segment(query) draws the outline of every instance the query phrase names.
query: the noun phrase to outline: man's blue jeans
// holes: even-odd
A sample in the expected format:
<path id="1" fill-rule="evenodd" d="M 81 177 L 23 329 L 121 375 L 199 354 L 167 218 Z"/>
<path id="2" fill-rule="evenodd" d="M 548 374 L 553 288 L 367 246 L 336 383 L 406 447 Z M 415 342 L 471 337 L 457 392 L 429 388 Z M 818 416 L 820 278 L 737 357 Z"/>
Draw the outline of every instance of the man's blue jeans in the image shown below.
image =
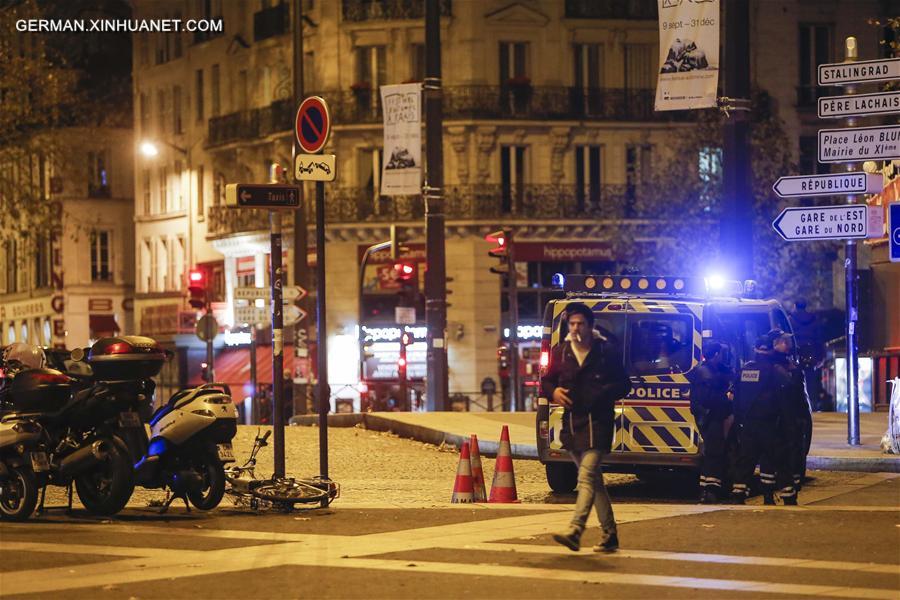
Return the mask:
<path id="1" fill-rule="evenodd" d="M 604 484 L 601 461 L 604 454 L 599 450 L 591 449 L 581 453 L 571 452 L 572 457 L 578 468 L 577 491 L 577 496 L 574 514 L 571 523 L 573 528 L 583 531 L 592 506 L 594 507 L 604 534 L 613 534 L 617 533 L 616 525 L 610 499 Z"/>

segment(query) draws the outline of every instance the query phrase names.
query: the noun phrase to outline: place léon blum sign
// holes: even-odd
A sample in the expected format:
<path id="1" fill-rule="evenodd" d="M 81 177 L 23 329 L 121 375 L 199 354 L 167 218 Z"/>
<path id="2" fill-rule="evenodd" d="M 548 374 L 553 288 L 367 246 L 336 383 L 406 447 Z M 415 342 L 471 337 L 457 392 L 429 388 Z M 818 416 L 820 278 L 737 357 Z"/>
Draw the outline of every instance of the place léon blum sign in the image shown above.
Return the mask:
<path id="1" fill-rule="evenodd" d="M 856 162 L 874 160 L 891 160 L 900 157 L 900 125 L 834 129 L 824 129 L 818 131 L 818 162 L 825 163 Z"/>

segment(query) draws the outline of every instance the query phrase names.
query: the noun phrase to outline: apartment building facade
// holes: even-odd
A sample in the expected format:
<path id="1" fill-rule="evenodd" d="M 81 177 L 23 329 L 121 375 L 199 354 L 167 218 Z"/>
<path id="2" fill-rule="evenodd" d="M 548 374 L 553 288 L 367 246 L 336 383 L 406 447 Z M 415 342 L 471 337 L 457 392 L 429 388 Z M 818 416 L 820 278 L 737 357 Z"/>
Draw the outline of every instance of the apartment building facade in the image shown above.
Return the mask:
<path id="1" fill-rule="evenodd" d="M 559 293 L 550 284 L 552 273 L 617 270 L 625 265 L 624 243 L 654 253 L 660 224 L 632 207 L 659 154 L 690 124 L 690 115 L 652 111 L 659 49 L 655 0 L 595 2 L 576 0 L 471 1 L 445 0 L 441 4 L 447 275 L 451 278 L 448 317 L 450 391 L 477 398 L 484 378 L 503 379 L 498 353 L 509 325 L 503 280 L 491 272 L 484 235 L 502 226 L 515 231 L 518 261 L 514 276 L 519 293 L 519 331 L 527 338 L 538 324 L 545 301 Z M 197 353 L 200 343 L 192 333 L 196 314 L 187 308 L 185 274 L 193 266 L 204 268 L 216 283 L 214 311 L 225 328 L 234 327 L 235 287 L 268 287 L 269 222 L 267 212 L 224 207 L 225 184 L 267 182 L 273 161 L 290 167 L 294 105 L 291 98 L 293 53 L 292 3 L 269 0 L 135 1 L 135 17 L 221 18 L 221 33 L 139 34 L 133 43 L 136 139 L 156 139 L 160 152 L 152 162 L 139 157 L 135 167 L 136 330 Z M 349 398 L 359 410 L 359 327 L 382 331 L 396 326 L 390 299 L 396 295 L 387 258 L 377 256 L 360 279 L 358 262 L 365 247 L 388 238 L 388 226 L 395 223 L 420 274 L 425 268 L 423 203 L 420 196 L 383 197 L 379 192 L 383 151 L 379 86 L 424 79 L 423 3 L 403 0 L 303 0 L 303 77 L 305 93 L 323 96 L 332 110 L 333 131 L 325 152 L 337 155 L 337 179 L 326 186 L 327 291 L 330 382 L 335 396 Z M 804 74 L 826 46 L 835 54 L 850 14 L 876 16 L 885 10 L 884 2 L 785 2 L 754 2 L 751 34 L 754 82 L 773 93 L 802 163 L 809 129 L 804 118 Z M 861 31 L 861 59 L 878 52 L 880 29 Z M 526 380 L 536 378 L 534 349 L 526 338 L 523 351 Z M 286 214 L 285 259 L 290 283 L 294 249 Z M 197 368 L 184 359 L 175 378 L 192 379 Z M 698 157 L 684 157 L 687 174 L 696 171 Z M 225 336 L 218 336 L 217 352 L 226 360 Z M 420 350 L 410 371 L 424 371 Z M 304 204 L 308 224 L 315 221 L 310 201 Z M 380 362 L 391 378 L 390 352 Z"/>

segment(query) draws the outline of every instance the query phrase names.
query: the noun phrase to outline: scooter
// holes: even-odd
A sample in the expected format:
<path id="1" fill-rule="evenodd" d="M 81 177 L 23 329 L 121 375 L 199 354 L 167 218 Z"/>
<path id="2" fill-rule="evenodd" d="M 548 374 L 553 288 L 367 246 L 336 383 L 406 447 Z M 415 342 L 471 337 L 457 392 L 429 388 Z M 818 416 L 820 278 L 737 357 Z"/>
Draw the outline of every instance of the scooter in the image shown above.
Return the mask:
<path id="1" fill-rule="evenodd" d="M 0 519 L 15 521 L 24 521 L 32 514 L 37 504 L 39 486 L 36 476 L 51 469 L 45 452 L 40 445 L 43 432 L 41 425 L 34 421 L 11 414 L 0 417 Z"/>
<path id="2" fill-rule="evenodd" d="M 182 498 L 189 512 L 191 503 L 200 510 L 211 510 L 221 502 L 225 489 L 225 463 L 234 462 L 232 440 L 236 433 L 237 415 L 229 387 L 220 383 L 209 383 L 196 388 L 183 390 L 173 395 L 167 403 L 156 410 L 150 420 L 151 436 L 147 453 L 135 465 L 136 484 L 148 488 L 168 488 L 170 494 L 161 511 L 165 512 L 175 499 Z"/>

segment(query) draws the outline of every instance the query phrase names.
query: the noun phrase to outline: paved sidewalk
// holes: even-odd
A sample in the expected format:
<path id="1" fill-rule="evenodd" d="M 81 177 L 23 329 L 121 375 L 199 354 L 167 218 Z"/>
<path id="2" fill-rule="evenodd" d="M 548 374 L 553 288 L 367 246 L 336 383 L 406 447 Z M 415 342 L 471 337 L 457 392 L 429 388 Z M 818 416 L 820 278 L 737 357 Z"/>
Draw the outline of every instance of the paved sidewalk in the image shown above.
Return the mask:
<path id="1" fill-rule="evenodd" d="M 508 425 L 513 457 L 537 459 L 534 413 L 470 412 L 380 412 L 376 413 L 329 415 L 329 426 L 354 426 L 361 423 L 368 429 L 393 432 L 401 436 L 437 445 L 443 444 L 459 446 L 473 434 L 478 435 L 480 453 L 493 457 L 497 452 L 502 425 Z M 887 427 L 888 413 L 861 413 L 860 418 L 861 446 L 849 446 L 847 442 L 847 415 L 843 413 L 814 413 L 813 441 L 807 463 L 809 469 L 872 472 L 900 472 L 900 456 L 882 453 L 879 442 Z M 317 422 L 317 416 L 302 416 L 294 419 L 300 425 L 311 425 Z"/>

